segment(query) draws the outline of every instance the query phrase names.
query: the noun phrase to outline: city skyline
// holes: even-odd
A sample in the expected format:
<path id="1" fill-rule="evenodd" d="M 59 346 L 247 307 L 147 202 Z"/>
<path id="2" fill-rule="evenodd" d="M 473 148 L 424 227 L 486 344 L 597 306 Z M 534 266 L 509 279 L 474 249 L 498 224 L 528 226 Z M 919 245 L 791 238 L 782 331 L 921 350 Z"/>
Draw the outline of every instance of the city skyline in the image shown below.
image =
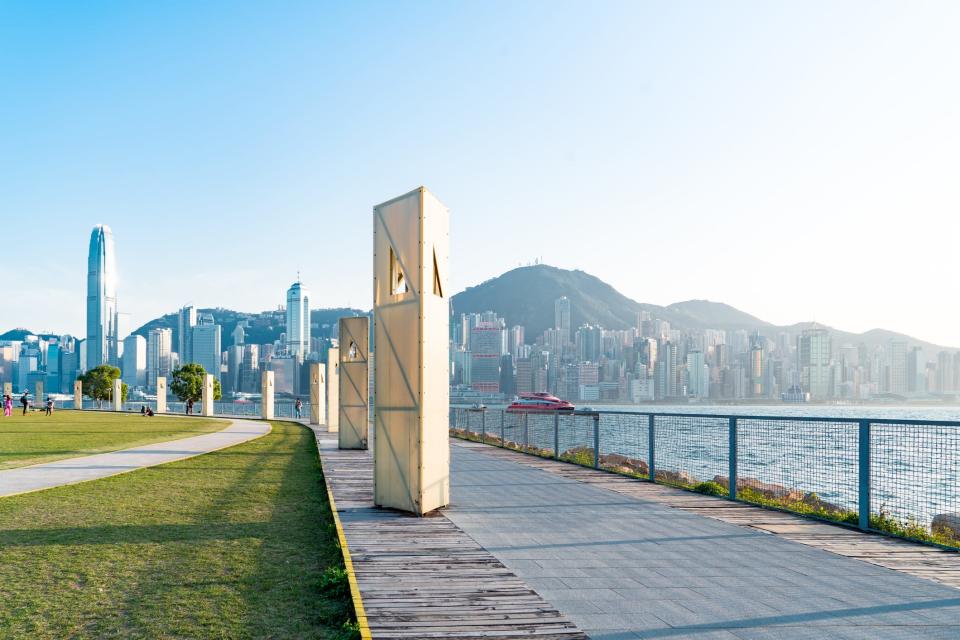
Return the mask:
<path id="1" fill-rule="evenodd" d="M 941 80 L 957 67 L 960 8 L 950 4 L 852 3 L 820 11 L 750 2 L 721 8 L 608 3 L 586 12 L 575 4 L 527 5 L 336 8 L 293 4 L 283 15 L 254 8 L 228 13 L 205 7 L 64 10 L 56 17 L 32 7 L 0 8 L 0 69 L 9 73 L 9 98 L 0 109 L 0 219 L 12 229 L 25 219 L 42 223 L 44 256 L 35 260 L 36 242 L 11 242 L 4 257 L 18 269 L 4 291 L 20 304 L 0 307 L 0 327 L 84 334 L 75 268 L 84 260 L 75 238 L 102 221 L 118 235 L 121 303 L 135 326 L 187 303 L 253 311 L 275 307 L 276 293 L 299 269 L 314 293 L 314 306 L 370 308 L 370 206 L 412 182 L 430 185 L 452 208 L 452 290 L 457 291 L 539 257 L 547 263 L 594 273 L 633 299 L 658 304 L 701 298 L 724 302 L 778 325 L 813 320 L 858 333 L 878 326 L 942 345 L 960 345 L 957 298 L 939 285 L 956 271 L 951 242 L 960 230 L 953 153 L 960 131 L 957 87 Z M 411 42 L 379 48 L 398 27 L 411 34 Z M 338 238 L 319 253 L 308 250 L 307 238 Z M 216 24 L 215 43 L 204 29 Z"/>

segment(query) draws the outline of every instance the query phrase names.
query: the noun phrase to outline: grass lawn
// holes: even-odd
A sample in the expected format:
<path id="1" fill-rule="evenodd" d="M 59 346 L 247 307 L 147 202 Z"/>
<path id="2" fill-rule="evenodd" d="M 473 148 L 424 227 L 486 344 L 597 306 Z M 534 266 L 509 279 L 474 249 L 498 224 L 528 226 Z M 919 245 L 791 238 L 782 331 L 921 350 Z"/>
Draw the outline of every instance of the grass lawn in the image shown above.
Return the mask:
<path id="1" fill-rule="evenodd" d="M 0 500 L 0 638 L 357 638 L 347 583 L 312 432 L 297 424 L 274 422 L 272 433 L 250 442 L 194 458 L 103 479 Z"/>
<path id="2" fill-rule="evenodd" d="M 220 430 L 228 425 L 225 421 L 205 418 L 161 417 L 146 418 L 137 413 L 117 413 L 84 411 L 56 411 L 49 418 L 41 412 L 30 412 L 25 416 L 16 410 L 11 418 L 0 417 L 0 470 L 120 449 L 193 436 Z"/>

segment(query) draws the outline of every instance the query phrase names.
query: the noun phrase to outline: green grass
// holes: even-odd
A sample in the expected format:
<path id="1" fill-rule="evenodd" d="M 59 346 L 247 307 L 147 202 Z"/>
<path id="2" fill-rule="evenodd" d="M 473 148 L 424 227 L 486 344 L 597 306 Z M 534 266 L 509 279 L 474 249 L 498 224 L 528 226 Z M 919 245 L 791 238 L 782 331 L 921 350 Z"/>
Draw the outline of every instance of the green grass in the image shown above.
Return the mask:
<path id="1" fill-rule="evenodd" d="M 344 570 L 312 432 L 299 425 L 275 421 L 271 434 L 250 442 L 199 457 L 94 481 L 0 500 L 0 638 L 161 638 L 357 638 Z"/>
<path id="2" fill-rule="evenodd" d="M 0 417 L 0 470 L 133 447 L 169 440 L 189 437 L 220 430 L 227 426 L 226 422 L 214 419 L 158 416 L 149 419 L 137 413 L 118 413 L 86 411 L 55 411 L 49 418 L 41 412 L 30 412 L 25 416 L 16 410 L 11 418 Z"/>

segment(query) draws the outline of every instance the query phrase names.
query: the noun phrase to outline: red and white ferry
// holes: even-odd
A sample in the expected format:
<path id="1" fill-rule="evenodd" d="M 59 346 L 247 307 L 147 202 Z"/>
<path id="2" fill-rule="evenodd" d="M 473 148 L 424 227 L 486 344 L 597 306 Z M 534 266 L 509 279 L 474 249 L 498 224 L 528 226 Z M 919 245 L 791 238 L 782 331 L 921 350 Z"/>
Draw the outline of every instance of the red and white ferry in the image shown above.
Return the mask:
<path id="1" fill-rule="evenodd" d="M 570 402 L 556 397 L 547 393 L 539 392 L 537 393 L 521 393 L 515 401 L 507 407 L 507 411 L 522 412 L 542 412 L 571 411 L 575 410 L 575 406 Z"/>

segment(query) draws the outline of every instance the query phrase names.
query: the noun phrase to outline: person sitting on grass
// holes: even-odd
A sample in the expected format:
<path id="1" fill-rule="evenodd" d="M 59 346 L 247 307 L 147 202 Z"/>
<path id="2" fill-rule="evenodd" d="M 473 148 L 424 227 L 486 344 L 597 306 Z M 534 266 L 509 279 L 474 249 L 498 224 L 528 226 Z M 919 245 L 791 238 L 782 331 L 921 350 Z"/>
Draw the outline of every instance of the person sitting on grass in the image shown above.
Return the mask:
<path id="1" fill-rule="evenodd" d="M 154 415 L 153 409 L 148 407 L 146 410 L 146 416 L 151 417 Z"/>
<path id="2" fill-rule="evenodd" d="M 54 406 L 54 400 L 49 396 L 47 397 L 45 415 L 48 416 L 52 415 Z"/>
<path id="3" fill-rule="evenodd" d="M 140 412 L 142 416 L 146 416 L 147 410 L 145 405 L 143 405 L 141 406 L 141 410 Z"/>

